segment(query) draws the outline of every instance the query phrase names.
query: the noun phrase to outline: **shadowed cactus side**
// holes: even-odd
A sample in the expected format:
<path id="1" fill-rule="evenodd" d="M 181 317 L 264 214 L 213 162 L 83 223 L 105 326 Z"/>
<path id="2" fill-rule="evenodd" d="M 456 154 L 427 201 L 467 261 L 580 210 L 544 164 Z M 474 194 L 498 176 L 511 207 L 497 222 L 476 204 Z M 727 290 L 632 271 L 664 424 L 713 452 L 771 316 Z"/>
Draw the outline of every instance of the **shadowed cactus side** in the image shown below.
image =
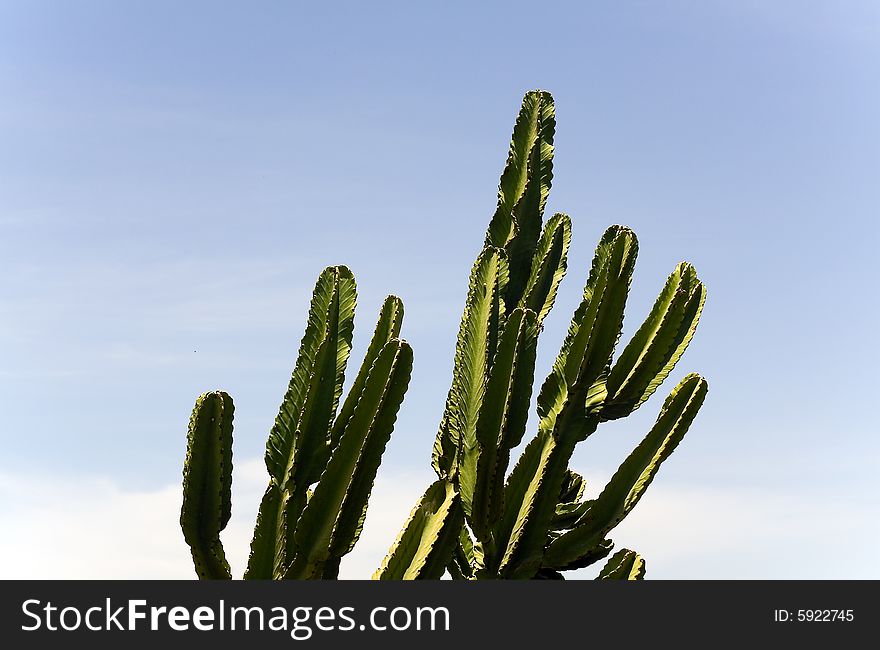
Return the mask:
<path id="1" fill-rule="evenodd" d="M 231 516 L 232 440 L 233 403 L 229 395 L 221 390 L 202 394 L 197 400 L 189 424 L 187 453 L 184 468 L 183 492 L 184 496 L 180 520 L 185 540 L 190 547 L 196 571 L 200 578 L 231 579 L 231 573 L 219 535 L 226 526 Z"/>
<path id="2" fill-rule="evenodd" d="M 341 558 L 353 548 L 361 532 L 373 483 L 409 382 L 412 365 L 412 349 L 399 337 L 403 315 L 403 302 L 391 295 L 385 300 L 368 350 L 351 388 L 339 408 L 346 367 L 351 348 L 356 297 L 355 279 L 345 266 L 327 267 L 317 281 L 296 365 L 266 446 L 265 462 L 271 479 L 260 505 L 245 579 L 336 579 Z M 184 475 L 181 527 L 192 554 L 197 575 L 203 579 L 228 579 L 232 577 L 219 536 L 231 516 L 233 403 L 231 397 L 220 390 L 199 396 L 190 421 Z"/>
<path id="3" fill-rule="evenodd" d="M 707 384 L 698 374 L 687 375 L 669 394 L 653 427 L 597 496 L 584 499 L 584 479 L 568 468 L 575 446 L 593 434 L 602 422 L 625 417 L 641 406 L 668 376 L 693 337 L 707 294 L 692 265 L 681 262 L 668 278 L 649 315 L 615 361 L 612 357 L 622 331 L 624 310 L 638 250 L 636 235 L 624 226 L 610 226 L 597 247 L 584 292 L 552 370 L 540 388 L 537 401 L 538 429 L 509 474 L 510 454 L 524 437 L 533 387 L 537 339 L 566 271 L 572 224 L 565 214 L 556 214 L 543 225 L 543 211 L 552 180 L 555 111 L 552 97 L 544 91 L 527 92 L 514 128 L 507 162 L 500 179 L 497 208 L 489 224 L 484 247 L 473 266 L 455 352 L 453 379 L 432 454 L 432 463 L 438 479 L 421 498 L 374 579 L 438 578 L 447 570 L 456 579 L 561 579 L 563 571 L 586 567 L 607 557 L 614 545 L 606 536 L 634 507 L 662 464 L 683 437 L 705 399 Z M 624 549 L 609 560 L 599 577 L 603 579 L 642 579 L 645 563 L 635 552 Z"/>
<path id="4" fill-rule="evenodd" d="M 597 577 L 596 580 L 642 580 L 646 571 L 644 559 L 636 552 L 627 549 L 623 549 L 610 558 Z"/>

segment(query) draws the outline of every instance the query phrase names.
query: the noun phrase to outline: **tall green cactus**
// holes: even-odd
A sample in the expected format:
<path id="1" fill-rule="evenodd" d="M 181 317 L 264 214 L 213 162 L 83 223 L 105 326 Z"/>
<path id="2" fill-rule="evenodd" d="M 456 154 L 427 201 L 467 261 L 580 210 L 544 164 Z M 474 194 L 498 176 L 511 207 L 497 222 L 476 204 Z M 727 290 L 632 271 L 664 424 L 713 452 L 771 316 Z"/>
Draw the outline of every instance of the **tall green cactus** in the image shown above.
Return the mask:
<path id="1" fill-rule="evenodd" d="M 683 437 L 705 399 L 707 384 L 698 374 L 687 375 L 669 394 L 653 427 L 596 497 L 584 499 L 585 481 L 568 467 L 575 448 L 606 421 L 625 417 L 641 406 L 669 375 L 693 337 L 707 295 L 692 266 L 681 262 L 668 278 L 649 315 L 615 361 L 613 355 L 622 331 L 624 311 L 638 250 L 636 235 L 624 226 L 610 226 L 597 247 L 585 289 L 555 363 L 537 394 L 537 431 L 509 473 L 511 454 L 525 436 L 534 380 L 537 339 L 566 271 L 572 221 L 560 213 L 544 222 L 543 215 L 552 180 L 556 108 L 548 92 L 527 92 L 515 126 L 485 244 L 473 267 L 455 351 L 453 378 L 431 457 L 438 478 L 421 497 L 374 579 L 437 579 L 447 572 L 455 579 L 561 579 L 564 571 L 590 566 L 608 556 L 614 545 L 607 535 L 632 510 L 661 466 Z M 341 558 L 352 549 L 361 532 L 372 486 L 411 375 L 412 351 L 399 336 L 404 307 L 396 297 L 387 298 L 362 365 L 340 408 L 344 375 L 351 348 L 356 293 L 354 279 L 346 267 L 329 267 L 319 277 L 296 365 L 267 444 L 265 458 L 270 480 L 260 505 L 245 579 L 336 578 Z M 190 422 L 181 523 L 199 578 L 231 579 L 220 536 L 231 515 L 232 399 L 224 392 L 211 392 L 198 399 Z M 624 548 L 609 559 L 598 579 L 641 579 L 646 571 L 643 558 Z"/>
<path id="2" fill-rule="evenodd" d="M 244 575 L 246 579 L 336 578 L 341 558 L 354 547 L 362 528 L 373 483 L 410 379 L 413 355 L 409 344 L 399 338 L 403 316 L 403 303 L 392 295 L 385 300 L 363 363 L 340 409 L 339 405 L 345 371 L 351 347 L 356 296 L 355 280 L 346 266 L 327 267 L 318 279 L 296 365 L 267 444 L 265 462 L 271 479 L 259 509 L 248 565 Z M 232 446 L 233 403 L 230 395 L 216 390 L 198 397 L 190 422 L 184 474 L 181 524 L 186 542 L 190 547 L 199 579 L 231 579 L 231 572 L 219 537 L 231 514 Z"/>
<path id="3" fill-rule="evenodd" d="M 560 579 L 563 571 L 589 566 L 609 555 L 613 545 L 606 535 L 633 509 L 662 463 L 680 442 L 704 401 L 707 382 L 694 373 L 684 378 L 666 399 L 656 423 L 597 497 L 584 500 L 584 479 L 568 468 L 574 449 L 604 422 L 629 415 L 649 398 L 669 374 L 692 340 L 707 293 L 691 265 L 681 262 L 670 275 L 651 312 L 616 360 L 611 360 L 622 331 L 624 311 L 638 250 L 636 235 L 624 226 L 610 226 L 598 244 L 583 296 L 553 367 L 538 393 L 538 429 L 508 476 L 511 451 L 522 442 L 533 385 L 537 338 L 565 272 L 572 225 L 565 214 L 555 214 L 542 228 L 544 208 L 552 179 L 555 110 L 552 97 L 544 91 L 527 92 L 515 125 L 508 158 L 499 183 L 498 203 L 487 232 L 485 244 L 473 267 L 455 352 L 453 378 L 431 459 L 438 478 L 419 502 L 375 577 L 381 579 L 437 578 L 447 569 L 453 578 Z M 612 557 L 599 576 L 604 579 L 642 579 L 645 561 L 626 548 Z"/>

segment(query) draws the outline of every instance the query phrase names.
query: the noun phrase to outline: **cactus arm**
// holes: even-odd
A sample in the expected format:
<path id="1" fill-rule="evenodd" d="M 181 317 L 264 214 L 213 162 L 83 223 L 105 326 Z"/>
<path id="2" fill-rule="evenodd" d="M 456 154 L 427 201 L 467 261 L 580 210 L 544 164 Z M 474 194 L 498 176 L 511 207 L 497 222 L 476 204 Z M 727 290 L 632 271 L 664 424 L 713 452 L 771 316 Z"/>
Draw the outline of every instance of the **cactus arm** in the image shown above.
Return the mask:
<path id="1" fill-rule="evenodd" d="M 353 276 L 345 279 L 341 274 L 328 311 L 326 335 L 315 356 L 315 367 L 309 382 L 307 395 L 302 408 L 296 432 L 295 453 L 290 456 L 285 480 L 294 484 L 297 490 L 318 480 L 330 456 L 329 433 L 342 391 L 345 370 L 351 349 L 356 292 Z"/>
<path id="2" fill-rule="evenodd" d="M 568 470 L 565 477 L 560 494 L 559 503 L 578 502 L 583 496 L 586 486 L 585 482 L 582 476 L 576 472 Z"/>
<path id="3" fill-rule="evenodd" d="M 452 382 L 435 448 L 434 467 L 440 477 L 453 477 L 463 463 L 474 468 L 476 460 L 474 449 L 476 445 L 475 430 L 491 362 L 494 357 L 503 321 L 503 310 L 501 295 L 507 282 L 508 270 L 503 251 L 487 247 L 478 258 L 471 273 L 467 300 L 457 341 Z M 471 469 L 467 477 L 472 481 L 475 472 Z M 451 457 L 449 452 L 454 450 L 456 457 Z"/>
<path id="4" fill-rule="evenodd" d="M 270 483 L 260 503 L 253 537 L 251 543 L 247 567 L 243 579 L 269 580 L 276 574 L 276 559 L 281 560 L 277 556 L 276 539 L 284 539 L 283 520 L 280 516 L 282 492 L 277 484 Z"/>
<path id="5" fill-rule="evenodd" d="M 566 530 L 574 527 L 592 504 L 591 500 L 567 502 L 557 503 L 555 512 L 551 524 L 551 530 Z"/>
<path id="6" fill-rule="evenodd" d="M 539 194 L 546 201 L 552 179 L 552 138 L 555 131 L 555 108 L 552 97 L 548 92 L 530 91 L 525 94 L 512 134 L 507 161 L 501 175 L 498 192 L 498 201 L 495 213 L 491 219 L 486 238 L 487 246 L 505 247 L 516 234 L 517 225 L 514 216 L 514 210 L 524 195 L 530 182 L 539 186 Z M 536 156 L 538 164 L 530 164 Z"/>
<path id="7" fill-rule="evenodd" d="M 505 315 L 510 315 L 517 305 L 534 305 L 537 314 L 546 315 L 553 303 L 558 285 L 565 272 L 567 248 L 570 241 L 570 221 L 562 214 L 553 218 L 541 238 L 541 225 L 545 203 L 552 179 L 553 138 L 555 130 L 555 108 L 550 94 L 536 91 L 526 94 L 512 137 L 510 152 L 499 186 L 498 206 L 488 229 L 485 247 L 474 267 L 457 347 L 453 384 L 432 454 L 433 465 L 439 477 L 457 480 L 465 512 L 472 519 L 474 495 L 481 495 L 479 522 L 487 522 L 492 498 L 482 494 L 489 485 L 488 495 L 499 492 L 509 451 L 502 449 L 498 455 L 498 441 L 489 446 L 478 443 L 476 430 L 495 352 Z M 490 261 L 500 267 L 491 300 L 486 300 L 486 273 Z M 485 318 L 487 302 L 499 315 Z M 485 525 L 476 523 L 480 536 L 485 538 Z M 513 436 L 521 439 L 521 432 Z"/>
<path id="8" fill-rule="evenodd" d="M 373 580 L 439 579 L 447 566 L 457 543 L 463 522 L 463 515 L 459 496 L 452 482 L 440 479 L 428 488 L 411 513 L 402 531 L 378 570 L 374 573 Z"/>
<path id="9" fill-rule="evenodd" d="M 447 567 L 452 578 L 457 580 L 474 579 L 476 571 L 482 566 L 482 553 L 474 544 L 466 527 L 461 525 L 459 536 L 459 543 L 455 545 L 450 561 Z"/>
<path id="10" fill-rule="evenodd" d="M 273 557 L 273 577 L 281 578 L 295 552 L 293 534 L 296 522 L 306 503 L 308 486 L 320 476 L 329 458 L 329 429 L 341 393 L 345 368 L 351 348 L 354 313 L 357 295 L 354 278 L 349 269 L 343 266 L 326 268 L 318 278 L 310 306 L 308 321 L 292 376 L 267 442 L 265 460 L 270 476 L 270 486 L 277 486 L 278 496 L 263 499 L 257 518 L 278 531 L 274 553 L 262 548 L 262 542 L 254 539 L 252 543 L 253 571 L 260 576 L 269 556 Z M 270 514 L 265 507 L 275 507 L 277 511 Z"/>
<path id="11" fill-rule="evenodd" d="M 336 339 L 325 345 L 325 360 L 336 360 L 335 378 L 330 382 L 336 400 L 341 391 L 342 377 L 351 346 L 356 290 L 353 276 L 345 266 L 326 268 L 319 277 L 312 298 L 306 330 L 302 339 L 296 364 L 287 390 L 267 442 L 266 463 L 270 475 L 280 486 L 285 484 L 299 446 L 303 442 L 297 432 L 301 427 L 303 407 L 310 392 L 314 392 L 311 387 L 321 376 L 318 366 L 320 348 L 328 338 Z M 332 407 L 334 399 L 330 400 Z"/>
<path id="12" fill-rule="evenodd" d="M 706 286 L 698 281 L 694 269 L 689 267 L 693 273 L 689 289 L 689 295 L 681 325 L 671 348 L 673 352 L 668 357 L 664 366 L 651 381 L 644 393 L 640 396 L 636 406 L 641 405 L 651 396 L 668 376 L 688 347 L 696 331 L 703 309 L 707 294 Z"/>
<path id="13" fill-rule="evenodd" d="M 684 378 L 668 396 L 654 425 L 647 435 L 623 463 L 577 525 L 551 542 L 545 554 L 545 563 L 554 566 L 564 565 L 581 555 L 584 549 L 591 549 L 632 510 L 653 479 L 662 463 L 672 452 L 684 436 L 704 401 L 707 391 L 707 382 L 700 375 L 692 374 Z"/>
<path id="14" fill-rule="evenodd" d="M 550 563 L 545 559 L 544 567 L 562 571 L 581 569 L 587 567 L 608 556 L 614 545 L 613 541 L 609 539 L 605 539 L 598 544 L 590 548 L 585 550 L 579 555 L 563 564 L 557 565 Z"/>
<path id="15" fill-rule="evenodd" d="M 571 239 L 571 220 L 566 214 L 557 213 L 547 223 L 535 253 L 531 268 L 531 273 L 519 305 L 531 309 L 538 314 L 538 322 L 542 322 L 553 306 L 559 286 L 566 273 L 567 267 L 567 255 Z"/>
<path id="16" fill-rule="evenodd" d="M 548 433 L 557 430 L 557 421 L 565 408 L 583 408 L 584 418 L 604 397 L 604 376 L 610 363 L 611 355 L 622 328 L 623 312 L 638 249 L 637 240 L 631 230 L 620 226 L 613 226 L 606 231 L 597 248 L 582 300 L 573 317 L 565 340 L 549 375 L 542 386 L 538 399 L 539 430 Z M 569 418 L 570 423 L 578 425 L 582 418 Z M 572 435 L 583 435 L 573 430 Z"/>
<path id="17" fill-rule="evenodd" d="M 454 550 L 450 566 L 456 565 L 457 571 L 460 577 L 456 579 L 470 579 L 474 577 L 475 570 L 481 566 L 482 562 L 482 556 L 475 547 L 468 531 L 463 525 L 460 530 L 459 541 Z M 450 568 L 450 573 L 453 574 L 454 569 Z"/>
<path id="18" fill-rule="evenodd" d="M 231 515 L 232 441 L 234 406 L 231 398 L 226 392 L 216 391 L 203 394 L 196 401 L 189 424 L 186 456 L 183 473 L 183 498 L 180 521 L 184 537 L 191 550 L 196 571 L 199 579 L 231 579 L 231 573 L 219 535 L 226 526 Z"/>
<path id="19" fill-rule="evenodd" d="M 330 448 L 335 449 L 362 393 L 364 384 L 372 366 L 381 351 L 390 340 L 399 338 L 404 314 L 404 305 L 400 298 L 393 296 L 387 296 L 382 306 L 373 335 L 359 371 L 341 407 L 331 430 L 330 441 Z"/>
<path id="20" fill-rule="evenodd" d="M 406 342 L 395 340 L 386 344 L 376 359 L 363 385 L 362 394 L 331 458 L 299 520 L 295 534 L 296 554 L 286 578 L 320 578 L 327 560 L 340 558 L 352 549 L 386 444 L 390 438 L 399 407 L 408 385 L 412 364 L 412 350 Z"/>
<path id="21" fill-rule="evenodd" d="M 444 414 L 441 420 L 440 425 L 433 444 L 431 461 L 432 467 L 439 478 L 453 478 L 458 449 L 457 448 L 457 443 L 453 438 L 448 414 Z"/>
<path id="22" fill-rule="evenodd" d="M 607 383 L 608 396 L 602 410 L 602 419 L 613 419 L 627 415 L 647 400 L 669 374 L 688 346 L 696 330 L 705 300 L 706 292 L 704 285 L 698 280 L 695 269 L 689 264 L 681 262 L 669 277 L 648 317 L 621 354 L 610 373 Z"/>
<path id="23" fill-rule="evenodd" d="M 588 398 L 585 407 L 588 414 L 593 410 L 592 401 L 597 399 L 594 394 L 597 385 L 602 385 L 610 367 L 610 360 L 622 330 L 624 311 L 638 249 L 638 244 L 634 233 L 627 228 L 613 227 L 608 230 L 611 234 L 604 270 L 601 297 L 597 293 L 591 296 L 585 321 L 589 326 L 583 334 L 579 331 L 575 339 L 574 354 L 569 355 L 567 372 L 576 378 L 572 385 L 577 389 L 586 389 Z M 580 346 L 581 341 L 585 342 L 585 348 Z"/>
<path id="24" fill-rule="evenodd" d="M 668 458 L 683 438 L 704 402 L 708 389 L 707 381 L 697 374 L 690 374 L 683 379 L 666 399 L 654 426 L 646 437 L 623 463 L 596 501 L 595 507 L 590 510 L 591 517 L 612 511 L 623 514 L 628 513 L 637 503 L 653 479 L 663 461 Z"/>
<path id="25" fill-rule="evenodd" d="M 476 462 L 473 467 L 475 473 L 472 492 L 462 494 L 466 516 L 478 540 L 487 541 L 490 522 L 500 509 L 501 491 L 511 449 L 519 444 L 525 431 L 532 388 L 538 331 L 537 316 L 534 311 L 517 308 L 508 319 L 496 353 L 476 427 Z M 466 464 L 462 471 L 462 481 L 464 485 L 464 472 L 471 467 Z"/>
<path id="26" fill-rule="evenodd" d="M 497 572 L 500 577 L 515 579 L 531 578 L 540 566 L 543 549 L 552 518 L 555 513 L 555 499 L 548 495 L 558 495 L 570 457 L 576 443 L 572 440 L 560 440 L 549 434 L 539 433 L 527 446 L 510 476 L 504 492 L 504 512 L 497 528 L 495 541 L 498 552 L 487 564 L 489 574 Z"/>
<path id="27" fill-rule="evenodd" d="M 622 549 L 610 558 L 597 577 L 596 580 L 643 580 L 646 569 L 644 559 L 636 552 L 626 549 Z"/>
<path id="28" fill-rule="evenodd" d="M 488 228 L 486 244 L 506 249 L 511 262 L 511 282 L 505 294 L 505 303 L 509 312 L 518 304 L 531 271 L 531 263 L 540 234 L 543 212 L 552 181 L 553 141 L 555 130 L 555 107 L 551 94 L 539 91 L 531 91 L 525 95 L 514 129 L 507 163 L 501 177 L 497 209 Z"/>
<path id="29" fill-rule="evenodd" d="M 545 382 L 538 399 L 540 421 L 538 434 L 527 447 L 510 477 L 504 493 L 505 511 L 495 535 L 496 546 L 503 554 L 496 568 L 503 577 L 531 578 L 540 566 L 542 552 L 566 475 L 569 460 L 576 444 L 595 430 L 598 420 L 590 416 L 588 397 L 593 387 L 601 383 L 609 365 L 612 352 L 622 327 L 623 311 L 637 252 L 637 242 L 633 233 L 626 228 L 615 226 L 608 230 L 598 246 L 582 302 L 575 313 L 566 339 L 550 375 Z M 491 565 L 490 572 L 495 568 L 496 557 Z"/>
<path id="30" fill-rule="evenodd" d="M 563 482 L 558 501 L 550 526 L 550 531 L 563 531 L 572 528 L 591 505 L 591 501 L 581 500 L 585 490 L 585 482 L 582 476 L 571 470 L 567 470 Z"/>

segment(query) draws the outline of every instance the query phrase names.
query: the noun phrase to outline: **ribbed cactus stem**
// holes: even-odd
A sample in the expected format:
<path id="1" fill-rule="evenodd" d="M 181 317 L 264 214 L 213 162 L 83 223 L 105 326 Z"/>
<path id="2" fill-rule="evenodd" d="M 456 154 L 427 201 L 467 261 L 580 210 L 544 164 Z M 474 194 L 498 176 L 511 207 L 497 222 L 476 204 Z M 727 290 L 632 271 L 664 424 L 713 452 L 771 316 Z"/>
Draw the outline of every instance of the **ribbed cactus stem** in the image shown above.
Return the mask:
<path id="1" fill-rule="evenodd" d="M 296 364 L 266 446 L 266 465 L 270 479 L 259 507 L 245 579 L 336 578 L 342 557 L 354 547 L 362 528 L 373 483 L 408 385 L 412 364 L 412 349 L 399 338 L 403 315 L 403 303 L 393 295 L 385 300 L 372 338 L 359 371 L 345 399 L 341 400 L 344 375 L 352 343 L 356 290 L 353 274 L 344 266 L 326 268 L 318 278 Z M 228 521 L 231 510 L 232 424 L 232 399 L 223 392 L 201 395 L 193 412 L 189 430 L 181 523 L 199 578 L 231 578 L 231 573 L 218 536 Z"/>
<path id="2" fill-rule="evenodd" d="M 562 579 L 564 571 L 590 566 L 608 555 L 614 543 L 605 536 L 631 511 L 662 463 L 683 437 L 705 398 L 706 382 L 697 375 L 688 375 L 666 401 L 656 424 L 598 497 L 584 498 L 584 481 L 568 467 L 576 448 L 605 421 L 627 416 L 642 405 L 667 378 L 693 338 L 707 294 L 692 265 L 683 262 L 671 273 L 651 312 L 615 362 L 613 356 L 623 329 L 625 309 L 639 247 L 635 232 L 622 225 L 608 227 L 597 247 L 582 297 L 555 362 L 537 397 L 537 430 L 508 475 L 511 453 L 525 434 L 534 376 L 535 351 L 542 322 L 552 308 L 566 269 L 572 222 L 566 214 L 554 214 L 542 228 L 543 214 L 552 179 L 556 109 L 549 93 L 534 90 L 525 95 L 513 130 L 508 156 L 499 184 L 497 207 L 489 225 L 484 246 L 473 267 L 456 346 L 452 383 L 433 450 L 432 463 L 439 479 L 417 506 L 377 577 L 424 577 L 437 571 L 408 572 L 407 561 L 414 561 L 414 550 L 427 539 L 448 554 L 447 570 L 455 579 Z M 644 561 L 629 550 L 615 555 L 605 578 L 621 576 L 639 580 L 644 574 Z M 434 504 L 441 487 L 459 498 L 464 519 L 424 515 L 425 499 Z M 455 535 L 447 534 L 449 525 L 461 526 Z"/>

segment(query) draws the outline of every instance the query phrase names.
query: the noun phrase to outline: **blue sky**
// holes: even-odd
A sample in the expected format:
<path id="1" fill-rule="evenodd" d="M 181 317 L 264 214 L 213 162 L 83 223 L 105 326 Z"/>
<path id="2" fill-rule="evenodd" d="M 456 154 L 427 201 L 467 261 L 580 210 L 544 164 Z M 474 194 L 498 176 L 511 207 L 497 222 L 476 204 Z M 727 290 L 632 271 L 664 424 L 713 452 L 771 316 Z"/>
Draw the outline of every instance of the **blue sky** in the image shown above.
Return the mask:
<path id="1" fill-rule="evenodd" d="M 259 457 L 295 358 L 314 279 L 327 264 L 345 263 L 356 273 L 360 294 L 353 359 L 359 359 L 384 294 L 397 293 L 406 303 L 404 334 L 415 350 L 414 378 L 383 464 L 379 506 L 360 577 L 375 565 L 429 475 L 430 449 L 450 378 L 453 344 L 469 271 L 491 214 L 512 125 L 523 91 L 540 86 L 555 94 L 558 117 L 554 179 L 548 210 L 570 213 L 574 231 L 568 276 L 540 340 L 539 373 L 546 373 L 580 295 L 595 244 L 607 224 L 624 223 L 636 230 L 641 246 L 625 331 L 632 333 L 677 260 L 693 261 L 710 291 L 698 336 L 670 381 L 694 369 L 710 379 L 710 397 L 690 433 L 616 539 L 645 553 L 651 577 L 880 577 L 872 564 L 840 560 L 874 553 L 880 533 L 880 444 L 875 410 L 878 211 L 880 204 L 880 8 L 873 2 L 601 2 L 537 3 L 338 3 L 0 2 L 0 521 L 8 537 L 0 543 L 0 576 L 15 576 L 45 521 L 65 512 L 68 535 L 80 540 L 80 574 L 89 577 L 189 575 L 175 510 L 188 414 L 198 392 L 225 387 L 236 399 L 237 487 L 260 486 Z M 661 396 L 625 421 L 605 426 L 576 452 L 574 463 L 597 490 L 652 422 Z M 127 528 L 152 531 L 139 561 L 111 563 L 123 510 Z M 246 545 L 254 498 L 236 493 L 236 544 Z"/>

